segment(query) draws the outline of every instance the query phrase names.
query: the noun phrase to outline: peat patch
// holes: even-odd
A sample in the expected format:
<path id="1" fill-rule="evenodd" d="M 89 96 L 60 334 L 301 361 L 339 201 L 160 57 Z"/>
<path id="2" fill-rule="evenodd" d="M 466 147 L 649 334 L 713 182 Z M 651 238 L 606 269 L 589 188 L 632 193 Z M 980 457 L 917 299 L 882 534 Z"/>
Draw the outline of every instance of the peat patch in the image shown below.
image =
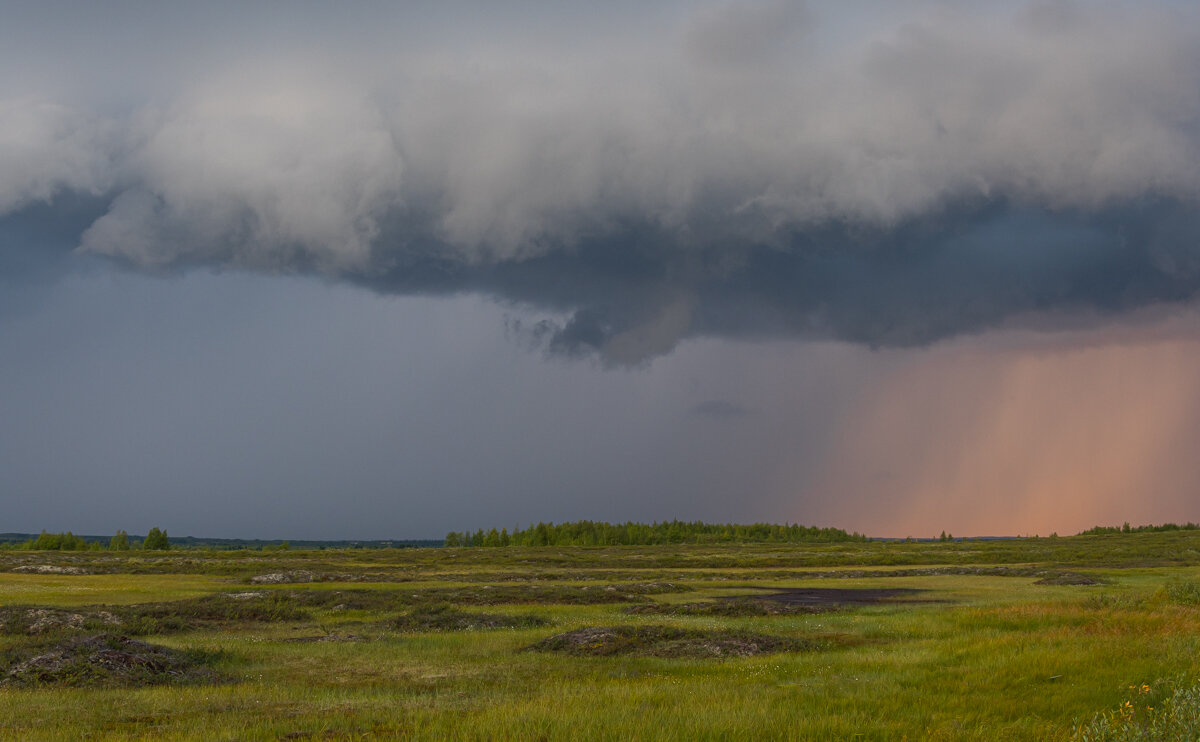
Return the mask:
<path id="1" fill-rule="evenodd" d="M 769 653 L 810 651 L 828 647 L 828 642 L 812 639 L 800 639 L 767 635 L 735 630 L 706 630 L 660 625 L 625 625 L 606 627 L 587 627 L 551 636 L 529 647 L 533 651 L 556 652 L 579 656 L 605 656 L 628 655 L 673 658 L 715 658 L 744 657 Z"/>
<path id="2" fill-rule="evenodd" d="M 150 685 L 213 682 L 221 678 L 206 665 L 214 655 L 192 651 L 185 652 L 143 642 L 126 636 L 113 634 L 98 634 L 85 637 L 75 637 L 52 644 L 10 650 L 4 658 L 4 666 L 0 674 L 0 686 L 36 686 L 40 685 L 130 687 Z"/>

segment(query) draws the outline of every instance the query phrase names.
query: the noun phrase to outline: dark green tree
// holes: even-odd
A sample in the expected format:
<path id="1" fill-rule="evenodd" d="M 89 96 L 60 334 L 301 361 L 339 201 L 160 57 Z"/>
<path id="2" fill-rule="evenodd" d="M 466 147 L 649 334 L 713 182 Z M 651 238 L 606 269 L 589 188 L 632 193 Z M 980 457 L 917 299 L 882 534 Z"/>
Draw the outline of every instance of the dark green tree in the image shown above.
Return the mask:
<path id="1" fill-rule="evenodd" d="M 130 546 L 127 532 L 123 530 L 117 530 L 116 534 L 111 538 L 108 549 L 120 551 L 129 550 Z"/>
<path id="2" fill-rule="evenodd" d="M 146 550 L 166 550 L 170 548 L 167 532 L 156 527 L 151 528 L 144 541 L 142 548 Z"/>
<path id="3" fill-rule="evenodd" d="M 50 534 L 43 530 L 33 543 L 32 548 L 36 550 L 60 550 L 62 541 L 61 534 Z"/>

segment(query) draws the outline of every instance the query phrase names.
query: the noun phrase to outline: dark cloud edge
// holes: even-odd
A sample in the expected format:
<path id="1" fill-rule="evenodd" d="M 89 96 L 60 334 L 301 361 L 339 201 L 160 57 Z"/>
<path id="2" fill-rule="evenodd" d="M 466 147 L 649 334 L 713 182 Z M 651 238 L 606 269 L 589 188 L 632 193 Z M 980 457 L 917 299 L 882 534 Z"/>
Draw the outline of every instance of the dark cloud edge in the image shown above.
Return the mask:
<path id="1" fill-rule="evenodd" d="M 669 228 L 645 221 L 610 222 L 566 243 L 539 245 L 534 257 L 467 261 L 437 236 L 434 216 L 396 213 L 383 220 L 366 267 L 330 272 L 303 257 L 275 266 L 242 265 L 233 259 L 177 260 L 148 271 L 162 273 L 208 269 L 308 275 L 346 282 L 383 294 L 439 296 L 475 293 L 553 316 L 542 320 L 514 320 L 509 330 L 552 355 L 597 359 L 609 365 L 635 365 L 671 351 L 680 341 L 693 337 L 834 339 L 878 348 L 922 346 L 959 335 L 983 332 L 1020 317 L 1040 317 L 1039 328 L 1054 330 L 1056 314 L 1090 313 L 1099 323 L 1151 305 L 1189 302 L 1200 289 L 1200 209 L 1181 199 L 1146 197 L 1093 209 L 1058 209 L 1000 199 L 970 199 L 890 226 L 841 220 L 790 226 L 750 240 L 710 216 L 686 228 Z M 63 191 L 51 201 L 35 203 L 0 219 L 0 270 L 9 285 L 42 280 L 68 269 L 66 257 L 111 199 Z M 112 259 L 126 269 L 146 270 L 132 262 Z"/>

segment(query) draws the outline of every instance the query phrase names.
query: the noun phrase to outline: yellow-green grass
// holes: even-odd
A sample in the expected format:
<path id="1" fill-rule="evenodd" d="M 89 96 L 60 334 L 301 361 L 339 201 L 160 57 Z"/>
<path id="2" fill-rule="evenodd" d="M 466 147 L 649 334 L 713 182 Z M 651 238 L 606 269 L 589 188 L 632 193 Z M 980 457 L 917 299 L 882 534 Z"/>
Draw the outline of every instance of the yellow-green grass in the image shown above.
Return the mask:
<path id="1" fill-rule="evenodd" d="M 141 575 L 118 574 L 86 575 L 49 575 L 0 573 L 0 605 L 27 604 L 61 607 L 95 604 L 125 604 L 180 599 L 209 594 L 218 590 L 231 588 L 228 579 L 199 575 L 149 574 Z"/>
<path id="2" fill-rule="evenodd" d="M 1033 576 L 936 575 L 837 579 L 776 579 L 746 569 L 699 566 L 707 577 L 687 583 L 693 591 L 644 596 L 656 602 L 695 602 L 788 587 L 918 588 L 920 603 L 890 602 L 824 613 L 753 617 L 628 615 L 623 604 L 466 606 L 466 610 L 541 615 L 553 623 L 545 628 L 407 635 L 388 630 L 382 623 L 395 612 L 318 609 L 306 621 L 240 625 L 143 638 L 172 647 L 221 651 L 216 669 L 231 680 L 219 685 L 122 689 L 0 688 L 0 738 L 9 739 L 508 739 L 1067 740 L 1075 724 L 1121 704 L 1132 684 L 1191 679 L 1200 674 L 1200 608 L 1171 603 L 1162 588 L 1172 580 L 1200 579 L 1200 567 L 1071 568 L 1109 581 L 1098 587 L 1036 585 Z M 525 651 L 540 638 L 575 628 L 618 624 L 666 624 L 704 628 L 733 628 L 791 637 L 827 637 L 828 648 L 810 652 L 709 660 L 640 657 L 578 657 Z M 485 589 L 481 582 L 426 580 L 415 583 L 319 583 L 258 588 L 229 576 L 146 574 L 84 575 L 0 575 L 0 602 L 66 606 L 171 600 L 230 590 L 401 590 L 441 586 Z M 736 562 L 738 547 L 703 547 L 716 561 Z M 357 636 L 360 641 L 292 642 L 328 633 Z M 437 554 L 396 554 L 436 568 Z M 573 552 L 574 569 L 587 571 L 586 561 Z M 729 580 L 708 579 L 707 573 L 725 569 Z M 595 580 L 571 579 L 552 584 L 597 584 Z M 520 567 L 509 562 L 500 572 L 510 576 Z M 387 566 L 372 554 L 371 568 Z M 448 574 L 473 568 L 457 564 Z"/>

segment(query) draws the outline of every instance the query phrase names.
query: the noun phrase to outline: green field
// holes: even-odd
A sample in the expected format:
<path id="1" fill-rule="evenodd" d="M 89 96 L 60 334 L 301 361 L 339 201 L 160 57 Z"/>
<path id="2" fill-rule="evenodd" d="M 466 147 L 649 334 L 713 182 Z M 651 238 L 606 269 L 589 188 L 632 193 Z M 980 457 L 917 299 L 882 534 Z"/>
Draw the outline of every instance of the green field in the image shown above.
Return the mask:
<path id="1" fill-rule="evenodd" d="M 1200 668 L 1200 531 L 1178 531 L 995 541 L 627 547 L 579 547 L 262 551 L 0 552 L 0 736 L 6 739 L 494 739 L 1069 740 L 1098 713 L 1137 720 L 1161 713 L 1169 693 L 1194 687 Z M 139 656 L 138 641 L 172 649 L 181 669 Z M 135 639 L 126 655 L 108 646 L 125 635 Z M 80 657 L 55 660 L 100 635 Z"/>

